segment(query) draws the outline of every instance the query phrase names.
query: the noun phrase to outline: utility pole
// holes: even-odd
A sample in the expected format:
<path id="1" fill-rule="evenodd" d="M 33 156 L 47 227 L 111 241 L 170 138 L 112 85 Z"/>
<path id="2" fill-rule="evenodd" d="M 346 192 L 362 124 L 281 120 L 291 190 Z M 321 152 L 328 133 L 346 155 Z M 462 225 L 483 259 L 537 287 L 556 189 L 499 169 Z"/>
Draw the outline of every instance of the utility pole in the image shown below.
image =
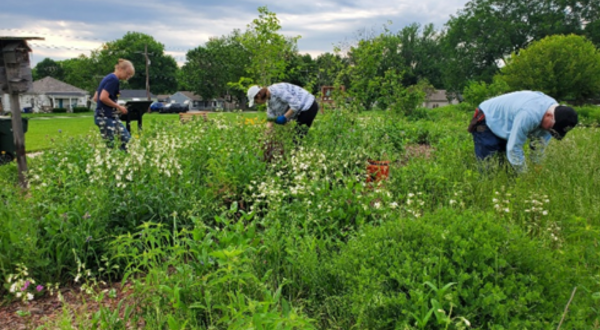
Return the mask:
<path id="1" fill-rule="evenodd" d="M 147 44 L 145 44 L 145 49 L 144 54 L 146 62 L 146 88 L 147 100 L 150 101 L 151 99 L 150 94 L 149 75 L 149 65 L 150 63 L 147 50 Z"/>

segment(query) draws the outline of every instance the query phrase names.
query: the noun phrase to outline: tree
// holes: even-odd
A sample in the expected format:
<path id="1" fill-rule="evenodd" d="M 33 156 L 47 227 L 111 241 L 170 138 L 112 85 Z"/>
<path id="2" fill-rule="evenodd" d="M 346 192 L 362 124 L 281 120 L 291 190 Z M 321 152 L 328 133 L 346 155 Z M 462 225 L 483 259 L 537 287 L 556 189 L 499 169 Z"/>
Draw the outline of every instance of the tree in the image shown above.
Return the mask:
<path id="1" fill-rule="evenodd" d="M 64 80 L 64 71 L 60 63 L 53 60 L 49 58 L 45 58 L 35 66 L 35 67 L 32 71 L 33 76 L 33 80 L 37 80 L 42 79 L 49 76 L 62 81 Z"/>
<path id="2" fill-rule="evenodd" d="M 239 31 L 235 30 L 231 35 L 215 38 L 211 38 L 204 46 L 200 46 L 190 51 L 186 54 L 187 61 L 181 70 L 181 84 L 187 86 L 192 91 L 205 98 L 219 97 L 228 94 L 232 94 L 238 99 L 243 98 L 245 92 L 233 90 L 227 86 L 228 82 L 238 81 L 241 77 L 245 75 L 245 70 L 249 63 L 249 53 L 239 42 Z"/>
<path id="3" fill-rule="evenodd" d="M 65 60 L 60 63 L 64 70 L 64 82 L 85 90 L 89 92 L 92 95 L 98 87 L 99 81 L 109 72 L 102 71 L 92 59 L 82 54 L 79 57 Z"/>
<path id="4" fill-rule="evenodd" d="M 564 36 L 558 35 L 548 37 L 533 43 L 527 48 L 522 50 L 518 53 L 513 53 L 506 67 L 501 69 L 501 78 L 514 90 L 524 89 L 539 90 L 560 100 L 568 100 L 581 103 L 600 94 L 600 51 L 585 37 L 573 35 Z"/>
<path id="5" fill-rule="evenodd" d="M 420 81 L 424 79 L 437 88 L 443 88 L 442 77 L 442 55 L 441 38 L 442 34 L 436 31 L 433 24 L 428 24 L 422 30 L 420 24 L 414 23 L 399 30 L 398 35 L 400 46 L 400 55 L 403 60 L 403 65 L 406 69 L 403 81 L 405 86 L 415 85 Z"/>
<path id="6" fill-rule="evenodd" d="M 317 75 L 317 80 L 316 87 L 327 86 L 333 86 L 335 83 L 338 76 L 347 68 L 348 64 L 348 59 L 343 57 L 338 54 L 327 53 L 323 53 L 318 56 L 315 60 L 316 65 L 318 70 Z M 342 85 L 348 85 L 350 83 L 347 81 L 338 81 Z"/>
<path id="7" fill-rule="evenodd" d="M 456 91 L 461 90 L 469 80 L 492 82 L 492 78 L 497 72 L 503 60 L 513 52 L 517 52 L 531 43 L 550 35 L 574 33 L 579 35 L 583 34 L 585 23 L 596 21 L 600 1 L 594 0 L 536 0 L 524 1 L 502 0 L 474 0 L 467 3 L 464 9 L 446 23 L 447 31 L 444 40 L 444 52 L 448 60 L 445 65 L 444 78 L 446 87 L 450 90 Z"/>
<path id="8" fill-rule="evenodd" d="M 285 77 L 286 63 L 290 58 L 290 55 L 297 52 L 297 41 L 301 36 L 291 37 L 285 37 L 277 32 L 282 29 L 280 23 L 275 13 L 271 12 L 270 12 L 266 6 L 258 8 L 259 17 L 249 24 L 245 33 L 239 35 L 239 41 L 250 55 L 250 64 L 246 67 L 246 72 L 249 78 L 260 85 L 265 86 L 281 80 Z"/>
<path id="9" fill-rule="evenodd" d="M 317 78 L 318 71 L 316 63 L 309 54 L 302 55 L 298 53 L 292 53 L 288 55 L 289 60 L 286 63 L 286 68 L 283 80 L 296 85 L 301 86 L 315 94 L 318 91 Z"/>
<path id="10" fill-rule="evenodd" d="M 156 94 L 163 94 L 175 92 L 178 86 L 176 78 L 178 68 L 175 60 L 172 56 L 164 54 L 164 45 L 156 41 L 152 36 L 136 32 L 128 32 L 120 39 L 107 43 L 97 52 L 92 52 L 92 59 L 96 60 L 102 66 L 105 71 L 104 76 L 114 70 L 114 66 L 117 62 L 119 58 L 124 58 L 129 60 L 133 63 L 137 73 L 124 86 L 133 89 L 146 89 L 146 60 L 144 55 L 144 51 L 146 46 L 149 54 L 150 64 L 149 68 L 150 84 L 151 91 Z"/>

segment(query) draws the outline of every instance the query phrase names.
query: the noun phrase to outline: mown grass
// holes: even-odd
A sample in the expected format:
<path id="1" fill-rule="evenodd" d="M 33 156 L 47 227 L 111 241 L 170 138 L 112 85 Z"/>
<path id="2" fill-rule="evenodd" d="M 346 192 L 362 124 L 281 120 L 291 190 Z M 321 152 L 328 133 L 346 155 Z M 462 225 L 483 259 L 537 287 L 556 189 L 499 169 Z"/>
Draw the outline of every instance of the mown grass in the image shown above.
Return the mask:
<path id="1" fill-rule="evenodd" d="M 93 113 L 79 113 L 77 114 L 26 114 L 22 117 L 30 118 L 28 124 L 28 130 L 25 136 L 26 146 L 26 150 L 30 153 L 51 149 L 57 139 L 64 139 L 85 136 L 91 134 L 98 134 L 98 128 L 94 125 Z M 179 118 L 177 114 L 167 114 L 151 113 L 143 116 L 143 125 L 150 125 L 156 123 L 171 123 L 178 122 Z M 261 113 L 245 112 L 247 113 L 218 113 L 210 114 L 210 116 L 224 117 L 234 121 L 237 118 L 253 118 L 255 117 L 264 118 L 265 114 Z M 131 122 L 131 133 L 134 137 L 140 134 L 138 131 L 137 122 Z"/>

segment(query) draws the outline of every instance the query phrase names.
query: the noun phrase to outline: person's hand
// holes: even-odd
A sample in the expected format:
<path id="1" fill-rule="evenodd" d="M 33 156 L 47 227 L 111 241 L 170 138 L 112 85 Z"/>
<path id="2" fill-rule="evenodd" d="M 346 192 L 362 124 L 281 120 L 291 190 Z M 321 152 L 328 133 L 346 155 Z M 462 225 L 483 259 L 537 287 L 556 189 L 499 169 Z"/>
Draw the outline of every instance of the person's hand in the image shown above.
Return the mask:
<path id="1" fill-rule="evenodd" d="M 278 124 L 282 125 L 286 123 L 287 123 L 288 119 L 283 115 L 282 115 L 278 117 L 277 118 L 275 122 Z"/>
<path id="2" fill-rule="evenodd" d="M 127 114 L 128 112 L 127 108 L 123 106 L 119 106 L 118 108 L 121 114 Z"/>

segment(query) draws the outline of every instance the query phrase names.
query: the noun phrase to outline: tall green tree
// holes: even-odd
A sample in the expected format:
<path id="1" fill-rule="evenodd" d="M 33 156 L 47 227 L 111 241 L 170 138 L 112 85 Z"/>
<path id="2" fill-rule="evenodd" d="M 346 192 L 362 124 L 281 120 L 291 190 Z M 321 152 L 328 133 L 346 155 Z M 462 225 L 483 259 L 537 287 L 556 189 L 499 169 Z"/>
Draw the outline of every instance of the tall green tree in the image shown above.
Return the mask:
<path id="1" fill-rule="evenodd" d="M 319 55 L 315 60 L 316 65 L 318 70 L 317 75 L 317 87 L 326 86 L 333 86 L 336 82 L 336 80 L 341 73 L 348 67 L 348 59 L 336 53 L 336 54 L 327 52 Z M 340 84 L 345 86 L 350 84 L 348 81 L 339 81 Z"/>
<path id="2" fill-rule="evenodd" d="M 119 58 L 124 58 L 129 60 L 133 63 L 136 70 L 136 74 L 128 82 L 125 86 L 132 89 L 146 89 L 146 59 L 144 54 L 146 47 L 150 62 L 149 69 L 149 78 L 151 92 L 158 94 L 163 94 L 175 92 L 178 86 L 177 81 L 177 63 L 173 57 L 164 53 L 164 45 L 156 41 L 152 36 L 137 32 L 127 32 L 122 38 L 117 40 L 106 43 L 99 51 L 92 53 L 92 58 L 102 64 L 106 74 L 114 70 L 114 66 Z"/>
<path id="3" fill-rule="evenodd" d="M 246 68 L 250 62 L 250 57 L 249 53 L 242 45 L 239 41 L 240 32 L 236 30 L 231 34 L 226 36 L 211 38 L 204 46 L 200 46 L 190 51 L 186 54 L 187 61 L 181 69 L 181 83 L 192 91 L 205 98 L 210 98 L 223 96 L 229 94 L 233 94 L 236 98 L 240 98 L 245 95 L 242 91 L 236 90 L 232 90 L 228 85 L 229 82 L 237 81 L 246 74 Z"/>
<path id="4" fill-rule="evenodd" d="M 64 74 L 65 76 L 64 70 L 60 63 L 53 60 L 49 58 L 45 58 L 40 63 L 39 61 L 32 71 L 33 76 L 33 80 L 37 80 L 42 79 L 49 76 L 62 81 L 64 80 Z"/>
<path id="5" fill-rule="evenodd" d="M 304 87 L 314 93 L 316 93 L 319 86 L 317 86 L 317 75 L 318 71 L 316 63 L 308 53 L 303 55 L 296 52 L 288 53 L 287 57 L 285 75 L 282 80 L 300 86 Z"/>
<path id="6" fill-rule="evenodd" d="M 501 69 L 501 78 L 508 83 L 512 90 L 528 89 L 541 91 L 560 100 L 568 100 L 578 103 L 582 103 L 589 99 L 600 96 L 600 51 L 585 37 L 573 35 L 558 35 L 548 37 L 533 43 L 527 48 L 512 54 L 507 66 Z"/>
<path id="7" fill-rule="evenodd" d="M 597 0 L 535 0 L 525 1 L 503 0 L 472 0 L 466 4 L 464 9 L 460 11 L 446 23 L 447 30 L 444 40 L 444 51 L 447 61 L 444 66 L 444 75 L 445 83 L 449 89 L 457 91 L 463 88 L 469 80 L 491 82 L 493 76 L 497 73 L 505 58 L 525 47 L 532 42 L 554 34 L 583 34 L 586 22 L 592 22 L 598 19 L 597 15 L 600 4 Z"/>
<path id="8" fill-rule="evenodd" d="M 102 71 L 97 62 L 96 62 L 89 57 L 83 54 L 78 57 L 61 61 L 61 65 L 64 70 L 64 82 L 85 90 L 89 92 L 91 96 L 97 88 L 100 81 L 108 72 Z"/>
<path id="9" fill-rule="evenodd" d="M 266 6 L 258 8 L 259 16 L 249 24 L 246 31 L 239 36 L 239 41 L 250 54 L 250 64 L 246 67 L 247 78 L 249 78 L 258 84 L 265 86 L 284 79 L 286 74 L 286 66 L 289 55 L 297 52 L 297 41 L 301 36 L 287 37 L 279 33 L 282 27 L 279 20 L 274 12 L 270 12 Z"/>

